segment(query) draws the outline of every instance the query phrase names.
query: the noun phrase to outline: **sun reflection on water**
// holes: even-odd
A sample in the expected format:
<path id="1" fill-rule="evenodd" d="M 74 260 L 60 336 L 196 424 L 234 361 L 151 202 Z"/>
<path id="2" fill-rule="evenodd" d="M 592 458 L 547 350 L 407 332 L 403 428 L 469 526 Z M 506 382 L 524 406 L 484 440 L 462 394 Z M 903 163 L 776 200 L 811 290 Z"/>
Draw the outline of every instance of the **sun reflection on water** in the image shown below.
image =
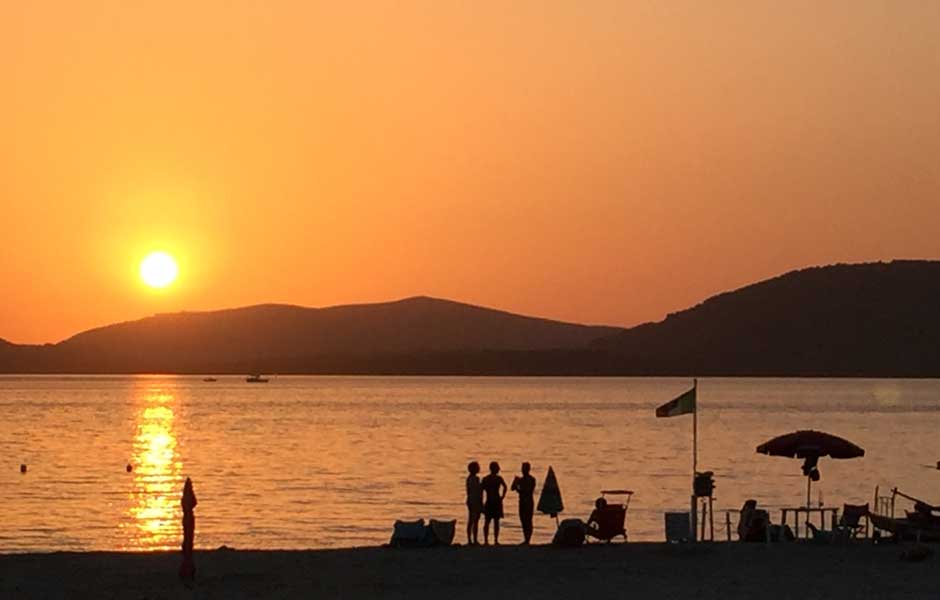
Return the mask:
<path id="1" fill-rule="evenodd" d="M 174 430 L 176 400 L 172 394 L 161 391 L 149 391 L 145 396 L 145 402 L 137 417 L 137 429 L 134 441 L 132 464 L 134 469 L 134 480 L 129 511 L 129 515 L 132 526 L 128 531 L 127 542 L 131 548 L 143 550 L 171 549 L 177 547 L 181 536 L 179 494 L 181 487 L 182 464 L 176 453 L 177 442 Z"/>

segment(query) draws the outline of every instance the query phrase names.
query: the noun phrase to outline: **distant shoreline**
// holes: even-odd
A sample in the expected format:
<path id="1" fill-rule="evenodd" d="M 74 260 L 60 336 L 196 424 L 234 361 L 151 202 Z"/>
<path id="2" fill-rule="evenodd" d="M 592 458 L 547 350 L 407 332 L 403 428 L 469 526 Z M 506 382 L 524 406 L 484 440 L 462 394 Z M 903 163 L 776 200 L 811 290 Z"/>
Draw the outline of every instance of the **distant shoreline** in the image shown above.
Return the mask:
<path id="1" fill-rule="evenodd" d="M 911 376 L 907 375 L 774 374 L 745 375 L 727 374 L 712 375 L 692 374 L 633 374 L 599 373 L 523 374 L 426 373 L 294 372 L 264 373 L 273 379 L 267 384 L 275 383 L 277 377 L 290 378 L 314 377 L 337 378 L 420 378 L 541 379 L 671 379 L 691 380 L 696 378 L 704 380 L 715 379 L 741 379 L 770 380 L 774 379 L 807 380 L 834 379 L 839 380 L 908 380 L 919 381 L 940 380 L 940 375 Z M 206 377 L 236 378 L 243 381 L 247 374 L 240 372 L 0 372 L 0 379 L 55 377 L 72 378 L 179 377 L 191 378 Z M 221 381 L 208 383 L 225 383 Z"/>

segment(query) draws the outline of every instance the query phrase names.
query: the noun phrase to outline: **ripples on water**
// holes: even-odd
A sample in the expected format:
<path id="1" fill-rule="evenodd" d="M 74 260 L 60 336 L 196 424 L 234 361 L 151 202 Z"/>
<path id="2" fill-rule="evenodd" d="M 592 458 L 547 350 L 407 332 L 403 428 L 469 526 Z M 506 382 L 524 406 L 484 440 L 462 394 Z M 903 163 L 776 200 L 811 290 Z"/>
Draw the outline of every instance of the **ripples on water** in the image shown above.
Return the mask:
<path id="1" fill-rule="evenodd" d="M 569 516 L 586 517 L 600 488 L 625 487 L 637 492 L 627 517 L 631 539 L 662 540 L 662 511 L 687 508 L 690 483 L 691 416 L 656 420 L 653 409 L 689 387 L 685 379 L 399 378 L 280 377 L 267 384 L 248 385 L 235 376 L 207 384 L 197 377 L 0 377 L 0 506 L 0 551 L 93 550 L 145 550 L 178 548 L 181 536 L 179 498 L 184 478 L 193 477 L 198 498 L 196 543 L 198 547 L 297 548 L 373 545 L 386 542 L 395 518 L 458 518 L 458 542 L 464 521 L 463 481 L 468 460 L 500 460 L 507 481 L 527 459 L 540 483 L 549 464 L 556 470 Z M 756 455 L 754 447 L 772 436 L 801 428 L 819 428 L 848 438 L 866 448 L 866 457 L 852 461 L 821 460 L 822 481 L 814 486 L 814 500 L 830 505 L 869 502 L 875 485 L 896 485 L 916 496 L 940 502 L 940 471 L 927 468 L 940 458 L 936 432 L 940 393 L 938 381 L 710 379 L 699 381 L 699 466 L 716 472 L 718 507 L 736 509 L 750 496 L 771 507 L 803 503 L 805 488 L 798 461 Z M 521 540 L 512 493 L 508 495 L 502 542 Z M 549 541 L 554 522 L 537 515 L 535 541 Z M 18 472 L 20 462 L 30 465 L 26 476 Z"/>

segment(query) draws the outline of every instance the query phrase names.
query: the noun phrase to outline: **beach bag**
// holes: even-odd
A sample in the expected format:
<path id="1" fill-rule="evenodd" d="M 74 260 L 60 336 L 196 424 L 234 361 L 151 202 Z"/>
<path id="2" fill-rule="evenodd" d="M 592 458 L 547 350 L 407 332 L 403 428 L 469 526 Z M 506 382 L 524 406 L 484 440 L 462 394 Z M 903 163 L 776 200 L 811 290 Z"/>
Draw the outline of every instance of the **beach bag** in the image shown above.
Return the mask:
<path id="1" fill-rule="evenodd" d="M 417 547 L 423 545 L 426 535 L 426 528 L 423 518 L 416 521 L 406 521 L 396 520 L 394 524 L 393 534 L 389 544 L 394 547 Z"/>
<path id="2" fill-rule="evenodd" d="M 791 542 L 796 540 L 795 536 L 789 525 L 782 525 L 770 524 L 770 538 L 772 542 L 784 542 L 782 541 Z M 832 534 L 835 532 L 826 532 Z"/>
<path id="3" fill-rule="evenodd" d="M 427 541 L 429 546 L 450 546 L 455 535 L 456 524 L 456 520 L 442 521 L 431 519 L 427 528 Z"/>
<path id="4" fill-rule="evenodd" d="M 578 547 L 584 545 L 585 537 L 584 530 L 586 525 L 579 519 L 573 519 L 565 519 L 559 524 L 552 542 L 553 545 L 559 547 Z"/>

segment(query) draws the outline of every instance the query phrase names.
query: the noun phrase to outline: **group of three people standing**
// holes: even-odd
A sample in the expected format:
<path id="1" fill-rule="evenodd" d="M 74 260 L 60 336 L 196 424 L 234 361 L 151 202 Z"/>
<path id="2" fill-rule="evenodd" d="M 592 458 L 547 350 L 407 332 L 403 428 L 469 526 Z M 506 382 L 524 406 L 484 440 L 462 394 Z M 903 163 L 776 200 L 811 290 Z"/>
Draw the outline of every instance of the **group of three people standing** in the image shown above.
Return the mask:
<path id="1" fill-rule="evenodd" d="M 469 474 L 466 481 L 467 504 L 469 516 L 467 527 L 467 537 L 469 545 L 478 545 L 479 516 L 484 515 L 484 544 L 488 544 L 490 523 L 493 522 L 494 544 L 499 545 L 499 521 L 504 517 L 503 500 L 507 491 L 506 483 L 500 475 L 500 465 L 495 460 L 488 465 L 490 473 L 481 480 L 478 475 L 480 471 L 480 464 L 474 460 L 467 465 Z M 511 490 L 517 492 L 519 497 L 519 515 L 524 537 L 523 544 L 529 544 L 533 530 L 535 478 L 530 474 L 531 466 L 527 461 L 521 464 L 522 475 L 514 477 Z"/>

